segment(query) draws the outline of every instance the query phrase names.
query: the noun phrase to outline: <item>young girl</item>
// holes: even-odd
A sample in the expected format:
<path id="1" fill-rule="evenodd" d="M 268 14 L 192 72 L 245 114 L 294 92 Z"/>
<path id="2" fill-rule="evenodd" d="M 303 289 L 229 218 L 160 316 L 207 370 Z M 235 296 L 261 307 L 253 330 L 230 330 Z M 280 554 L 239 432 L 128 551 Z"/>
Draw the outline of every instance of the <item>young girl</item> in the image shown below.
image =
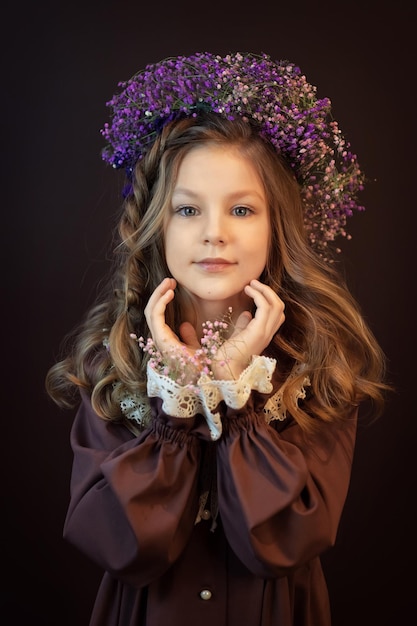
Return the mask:
<path id="1" fill-rule="evenodd" d="M 110 102 L 114 117 L 102 130 L 107 143 L 102 157 L 115 168 L 125 168 L 127 178 L 112 271 L 103 294 L 73 335 L 68 352 L 47 373 L 48 394 L 62 407 L 78 407 L 70 439 L 74 455 L 70 501 L 63 536 L 105 570 L 89 626 L 328 626 L 331 622 L 328 594 L 319 556 L 334 544 L 349 485 L 359 405 L 363 403 L 376 415 L 382 411 L 385 391 L 384 355 L 332 261 L 331 244 L 337 236 L 346 236 L 346 219 L 358 205 L 355 198 L 363 185 L 363 173 L 331 116 L 329 99 L 320 99 L 295 65 L 273 61 L 266 55 L 198 55 L 166 59 L 135 75 Z"/>

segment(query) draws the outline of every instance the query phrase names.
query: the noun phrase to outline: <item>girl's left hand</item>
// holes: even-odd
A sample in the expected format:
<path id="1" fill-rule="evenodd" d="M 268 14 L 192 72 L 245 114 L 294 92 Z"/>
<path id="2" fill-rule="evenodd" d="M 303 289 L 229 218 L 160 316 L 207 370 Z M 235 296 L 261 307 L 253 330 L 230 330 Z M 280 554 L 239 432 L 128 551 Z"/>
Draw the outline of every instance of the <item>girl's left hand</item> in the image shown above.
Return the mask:
<path id="1" fill-rule="evenodd" d="M 253 317 L 249 311 L 245 311 L 240 314 L 236 322 L 234 331 L 228 340 L 224 342 L 218 351 L 212 365 L 212 369 L 215 379 L 236 379 L 248 365 L 252 356 L 261 354 L 269 344 L 277 331 L 285 320 L 285 304 L 277 294 L 268 286 L 257 280 L 253 280 L 245 288 L 245 293 L 252 298 L 256 306 L 256 311 Z"/>

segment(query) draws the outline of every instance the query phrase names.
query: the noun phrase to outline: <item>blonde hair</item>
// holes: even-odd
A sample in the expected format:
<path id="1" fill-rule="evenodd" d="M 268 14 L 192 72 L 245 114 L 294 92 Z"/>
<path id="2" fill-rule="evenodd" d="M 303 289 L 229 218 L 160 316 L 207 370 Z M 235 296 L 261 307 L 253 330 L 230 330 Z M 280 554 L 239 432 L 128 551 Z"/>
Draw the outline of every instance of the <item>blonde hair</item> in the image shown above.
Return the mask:
<path id="1" fill-rule="evenodd" d="M 187 152 L 198 145 L 212 143 L 234 146 L 256 167 L 264 186 L 270 209 L 271 243 L 266 266 L 260 279 L 277 292 L 285 303 L 286 322 L 275 336 L 266 352 L 278 361 L 277 369 L 282 375 L 284 400 L 289 412 L 305 430 L 311 430 L 317 421 L 334 422 L 349 414 L 353 407 L 364 401 L 370 402 L 372 415 L 380 415 L 389 385 L 384 382 L 386 370 L 385 356 L 335 265 L 319 257 L 309 246 L 303 221 L 303 207 L 299 186 L 293 174 L 269 143 L 262 138 L 251 123 L 238 119 L 232 122 L 210 113 L 194 118 L 185 118 L 166 125 L 144 158 L 137 163 L 133 173 L 132 192 L 125 200 L 118 226 L 113 265 L 106 288 L 80 325 L 64 340 L 63 358 L 51 367 L 46 376 L 46 389 L 53 400 L 60 406 L 69 408 L 75 405 L 80 387 L 91 393 L 93 407 L 101 417 L 115 421 L 124 420 L 114 390 L 115 384 L 131 393 L 146 394 L 146 358 L 129 334 L 146 337 L 149 332 L 143 311 L 150 296 L 158 284 L 169 274 L 164 255 L 163 225 L 181 162 Z M 167 324 L 178 330 L 184 294 L 180 290 L 167 312 Z M 295 398 L 305 376 L 311 380 L 308 397 L 299 405 Z"/>

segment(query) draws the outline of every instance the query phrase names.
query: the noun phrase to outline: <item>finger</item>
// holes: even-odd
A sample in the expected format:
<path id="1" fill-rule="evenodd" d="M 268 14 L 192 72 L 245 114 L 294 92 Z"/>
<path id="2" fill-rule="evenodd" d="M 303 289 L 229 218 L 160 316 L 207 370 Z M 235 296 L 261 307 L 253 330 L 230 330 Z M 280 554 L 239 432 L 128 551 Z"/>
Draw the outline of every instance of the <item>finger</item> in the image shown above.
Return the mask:
<path id="1" fill-rule="evenodd" d="M 278 297 L 273 303 L 268 303 L 266 299 L 260 294 L 253 294 L 253 298 L 256 308 L 255 314 L 251 323 L 251 326 L 261 326 L 267 328 L 273 326 L 277 329 L 283 320 L 285 305 Z M 248 295 L 251 295 L 248 291 Z"/>
<path id="2" fill-rule="evenodd" d="M 153 292 L 145 308 L 145 314 L 147 318 L 151 316 L 156 312 L 158 315 L 164 314 L 166 306 L 174 297 L 174 290 L 176 286 L 176 281 L 171 278 L 165 278 Z"/>
<path id="3" fill-rule="evenodd" d="M 148 305 L 153 305 L 157 302 L 167 294 L 171 294 L 171 298 L 174 297 L 172 293 L 176 287 L 176 283 L 175 279 L 169 278 L 165 278 L 156 288 L 152 294 L 148 302 Z"/>
<path id="4" fill-rule="evenodd" d="M 252 280 L 249 285 L 245 286 L 245 292 L 249 295 L 255 300 L 256 296 L 259 302 L 261 302 L 260 298 L 263 297 L 267 303 L 274 306 L 279 302 L 283 308 L 285 306 L 284 302 L 279 298 L 278 294 L 274 291 L 268 286 L 264 284 L 257 280 Z"/>
<path id="5" fill-rule="evenodd" d="M 151 335 L 157 347 L 162 351 L 170 344 L 174 342 L 178 342 L 178 338 L 169 327 L 166 323 L 165 318 L 166 308 L 168 304 L 175 297 L 174 289 L 176 285 L 176 281 L 171 278 L 165 278 L 158 286 L 152 294 L 145 308 L 144 312 Z"/>
<path id="6" fill-rule="evenodd" d="M 179 330 L 182 341 L 190 348 L 199 349 L 201 345 L 198 339 L 195 329 L 190 322 L 185 322 L 180 325 Z"/>
<path id="7" fill-rule="evenodd" d="M 234 330 L 231 336 L 233 336 L 242 331 L 246 328 L 251 321 L 252 320 L 252 316 L 250 312 L 248 311 L 243 311 L 238 317 L 234 325 Z"/>
<path id="8" fill-rule="evenodd" d="M 255 280 L 245 287 L 245 293 L 252 297 L 256 306 L 256 310 L 252 326 L 260 325 L 267 336 L 272 336 L 279 328 L 285 320 L 284 310 L 286 305 L 281 299 L 271 288 L 256 280 Z"/>

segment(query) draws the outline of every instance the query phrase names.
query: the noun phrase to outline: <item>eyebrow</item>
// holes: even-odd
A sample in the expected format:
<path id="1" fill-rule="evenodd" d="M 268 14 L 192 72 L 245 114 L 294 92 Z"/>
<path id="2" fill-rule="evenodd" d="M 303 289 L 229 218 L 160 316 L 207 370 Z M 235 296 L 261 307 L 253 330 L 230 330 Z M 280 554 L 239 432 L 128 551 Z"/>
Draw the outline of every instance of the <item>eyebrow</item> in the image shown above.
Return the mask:
<path id="1" fill-rule="evenodd" d="M 228 199 L 233 201 L 234 199 L 251 198 L 255 197 L 261 200 L 261 201 L 265 201 L 265 196 L 263 196 L 254 190 L 244 190 L 238 190 L 229 194 Z M 199 194 L 190 189 L 179 187 L 174 189 L 173 193 L 173 197 L 177 195 L 185 195 L 197 199 L 199 196 Z"/>

